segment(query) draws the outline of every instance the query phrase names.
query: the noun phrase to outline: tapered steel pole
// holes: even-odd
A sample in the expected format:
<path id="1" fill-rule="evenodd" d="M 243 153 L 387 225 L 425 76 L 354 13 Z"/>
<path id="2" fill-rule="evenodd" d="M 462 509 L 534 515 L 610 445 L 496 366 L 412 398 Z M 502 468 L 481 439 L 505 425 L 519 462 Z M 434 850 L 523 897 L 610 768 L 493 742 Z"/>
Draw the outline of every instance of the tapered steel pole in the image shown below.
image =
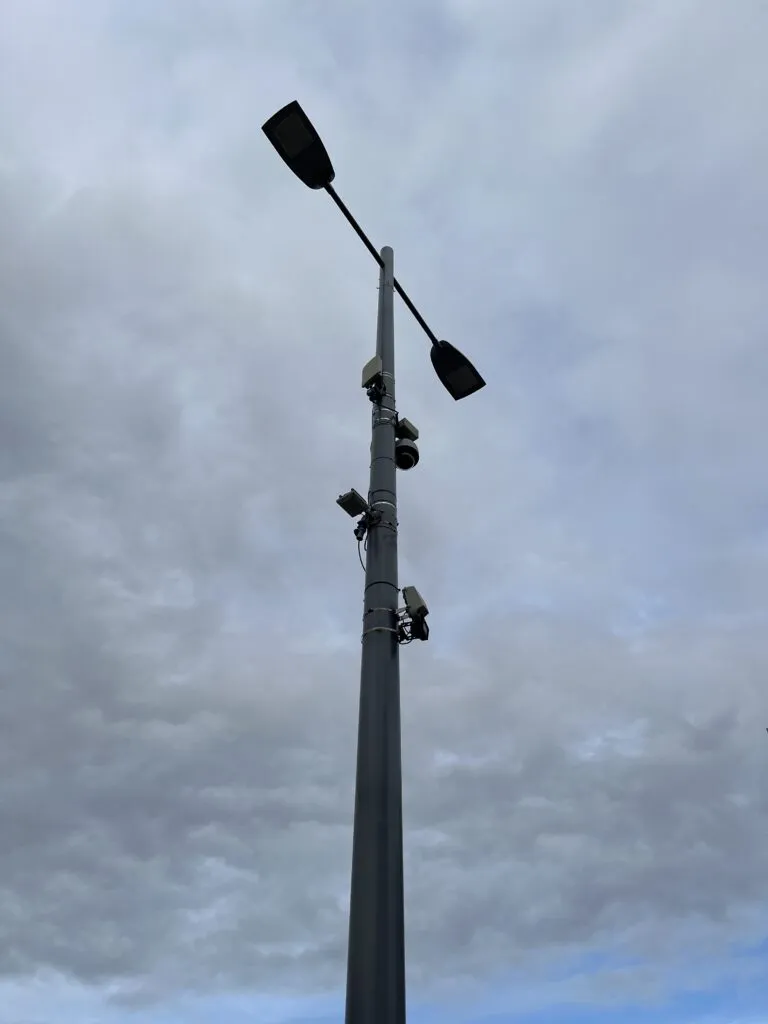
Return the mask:
<path id="1" fill-rule="evenodd" d="M 405 972 L 401 750 L 398 619 L 398 582 L 395 435 L 396 426 L 393 305 L 394 291 L 393 250 L 386 246 L 381 252 L 377 339 L 377 353 L 381 360 L 384 394 L 373 402 L 369 504 L 381 517 L 369 527 L 366 564 L 352 866 L 345 1024 L 405 1024 Z"/>

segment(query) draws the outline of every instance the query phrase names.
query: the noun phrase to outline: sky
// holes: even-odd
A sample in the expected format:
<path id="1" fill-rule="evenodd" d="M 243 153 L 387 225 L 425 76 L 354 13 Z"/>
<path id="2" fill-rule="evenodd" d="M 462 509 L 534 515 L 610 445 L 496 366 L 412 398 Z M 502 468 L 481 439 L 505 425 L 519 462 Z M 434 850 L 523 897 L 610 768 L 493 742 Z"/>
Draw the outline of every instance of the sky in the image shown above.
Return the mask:
<path id="1" fill-rule="evenodd" d="M 411 1024 L 762 1024 L 768 1020 L 768 700 L 768 485 L 765 473 L 768 293 L 768 5 L 757 0 L 393 0 L 385 7 L 332 0 L 3 0 L 0 20 L 0 1024 L 326 1024 L 343 1018 L 363 579 L 351 526 L 334 501 L 345 489 L 367 490 L 370 409 L 359 374 L 374 352 L 378 269 L 328 198 L 295 180 L 259 130 L 273 111 L 298 98 L 322 135 L 336 168 L 336 187 L 377 247 L 392 245 L 397 276 L 435 332 L 465 350 L 489 385 L 458 404 L 435 381 L 424 336 L 402 303 L 396 302 L 398 409 L 420 428 L 421 463 L 399 479 L 400 583 L 417 585 L 430 607 L 430 641 L 401 651 L 408 1008 Z"/>

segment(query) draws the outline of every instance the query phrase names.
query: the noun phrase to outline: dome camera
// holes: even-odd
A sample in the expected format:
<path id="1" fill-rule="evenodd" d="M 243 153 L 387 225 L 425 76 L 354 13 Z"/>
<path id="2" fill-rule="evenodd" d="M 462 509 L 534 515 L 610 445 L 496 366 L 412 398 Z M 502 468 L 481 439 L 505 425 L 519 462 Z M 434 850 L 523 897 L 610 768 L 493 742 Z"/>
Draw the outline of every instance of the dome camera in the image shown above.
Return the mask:
<path id="1" fill-rule="evenodd" d="M 401 438 L 396 441 L 395 450 L 395 461 L 398 468 L 402 470 L 407 470 L 412 468 L 419 462 L 419 451 L 415 442 L 407 438 Z"/>

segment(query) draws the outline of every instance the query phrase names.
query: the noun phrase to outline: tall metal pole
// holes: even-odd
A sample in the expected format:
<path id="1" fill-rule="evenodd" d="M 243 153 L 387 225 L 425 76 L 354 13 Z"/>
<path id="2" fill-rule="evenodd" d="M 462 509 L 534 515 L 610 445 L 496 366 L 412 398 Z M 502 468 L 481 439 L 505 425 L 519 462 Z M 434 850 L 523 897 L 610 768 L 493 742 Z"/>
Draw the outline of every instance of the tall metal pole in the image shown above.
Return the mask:
<path id="1" fill-rule="evenodd" d="M 354 823 L 345 1024 L 405 1024 L 405 977 L 402 800 L 398 620 L 398 586 L 395 433 L 396 426 L 393 305 L 394 291 L 393 250 L 385 246 L 381 251 L 377 338 L 377 353 L 381 360 L 384 394 L 373 402 L 369 504 L 382 517 L 369 527 L 366 565 Z"/>

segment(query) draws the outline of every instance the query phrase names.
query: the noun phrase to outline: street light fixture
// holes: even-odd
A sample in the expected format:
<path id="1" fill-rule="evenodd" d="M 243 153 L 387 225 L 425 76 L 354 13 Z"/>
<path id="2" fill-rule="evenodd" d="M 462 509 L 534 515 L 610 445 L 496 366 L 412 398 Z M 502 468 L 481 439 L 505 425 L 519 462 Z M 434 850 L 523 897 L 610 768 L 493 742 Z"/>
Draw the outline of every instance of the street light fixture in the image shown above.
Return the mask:
<path id="1" fill-rule="evenodd" d="M 453 398 L 459 400 L 472 394 L 484 386 L 485 382 L 473 365 L 465 356 L 447 341 L 441 340 L 431 348 L 431 361 L 438 377 Z"/>
<path id="2" fill-rule="evenodd" d="M 404 607 L 399 606 L 396 473 L 417 466 L 419 431 L 411 421 L 398 415 L 395 401 L 393 292 L 397 292 L 432 342 L 431 359 L 438 377 L 455 401 L 466 397 L 485 386 L 485 381 L 467 358 L 445 340 L 438 340 L 394 276 L 392 248 L 377 251 L 332 186 L 334 171 L 325 146 L 296 100 L 277 112 L 262 127 L 267 137 L 290 169 L 310 188 L 326 190 L 378 264 L 380 273 L 376 355 L 363 367 L 362 384 L 373 406 L 369 492 L 367 500 L 353 488 L 338 497 L 337 504 L 352 517 L 362 516 L 353 531 L 359 543 L 366 537 L 365 582 L 347 974 L 345 1024 L 406 1024 L 399 658 L 399 644 L 429 640 L 428 607 L 415 587 L 403 587 Z"/>
<path id="3" fill-rule="evenodd" d="M 267 120 L 261 128 L 283 160 L 303 183 L 314 190 L 325 189 L 361 239 L 380 267 L 384 267 L 382 258 L 332 186 L 335 174 L 330 158 L 320 137 L 298 101 L 292 101 Z M 485 386 L 485 381 L 470 361 L 457 349 L 446 341 L 439 341 L 395 278 L 394 287 L 432 342 L 431 360 L 439 379 L 455 400 L 467 397 Z"/>
<path id="4" fill-rule="evenodd" d="M 292 101 L 270 118 L 263 126 L 263 130 L 282 158 L 294 173 L 310 188 L 319 189 L 329 187 L 335 176 L 329 156 L 318 134 L 298 102 Z"/>

